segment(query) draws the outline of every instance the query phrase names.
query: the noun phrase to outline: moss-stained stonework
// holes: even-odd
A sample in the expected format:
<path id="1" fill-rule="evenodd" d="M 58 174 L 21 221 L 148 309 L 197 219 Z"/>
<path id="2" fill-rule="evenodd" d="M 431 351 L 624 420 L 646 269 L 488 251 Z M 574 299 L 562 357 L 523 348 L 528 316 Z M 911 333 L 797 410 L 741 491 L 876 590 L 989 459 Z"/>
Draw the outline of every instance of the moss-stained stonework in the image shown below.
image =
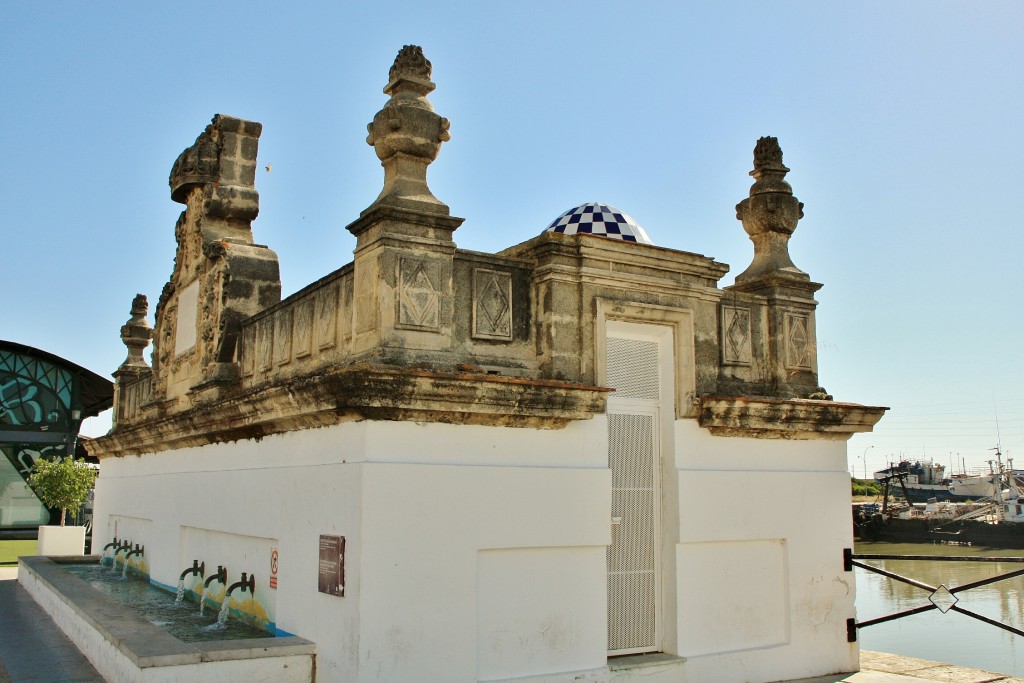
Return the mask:
<path id="1" fill-rule="evenodd" d="M 754 397 L 705 397 L 700 400 L 699 424 L 718 436 L 795 439 L 831 439 L 846 440 L 852 433 L 869 432 L 887 409 L 825 400 L 799 399 L 786 400 Z"/>
<path id="2" fill-rule="evenodd" d="M 659 325 L 673 330 L 676 417 L 695 418 L 714 434 L 794 438 L 840 438 L 871 427 L 884 410 L 822 400 L 817 373 L 814 291 L 821 287 L 790 262 L 787 243 L 804 211 L 785 179 L 781 148 L 773 137 L 758 140 L 750 196 L 737 206 L 737 215 L 754 244 L 754 260 L 731 287 L 719 286 L 729 267 L 703 255 L 585 234 L 545 233 L 493 255 L 459 249 L 452 236 L 462 223 L 427 187 L 427 169 L 450 136 L 450 122 L 435 113 L 427 97 L 434 88 L 431 66 L 418 47 L 406 46 L 396 60 L 384 92 L 391 97 L 368 126 L 368 138 L 384 168 L 384 189 L 347 228 L 357 239 L 354 261 L 282 300 L 276 254 L 253 241 L 250 224 L 259 211 L 254 181 L 260 124 L 219 115 L 173 165 L 170 182 L 172 199 L 187 205 L 175 229 L 178 247 L 173 271 L 157 305 L 152 369 L 141 360 L 141 345 L 150 339 L 143 306 L 134 306 L 127 336 L 130 360 L 119 370 L 115 430 L 89 447 L 100 455 L 118 455 L 252 437 L 358 419 L 410 420 L 555 428 L 605 411 L 605 327 L 611 320 Z"/>

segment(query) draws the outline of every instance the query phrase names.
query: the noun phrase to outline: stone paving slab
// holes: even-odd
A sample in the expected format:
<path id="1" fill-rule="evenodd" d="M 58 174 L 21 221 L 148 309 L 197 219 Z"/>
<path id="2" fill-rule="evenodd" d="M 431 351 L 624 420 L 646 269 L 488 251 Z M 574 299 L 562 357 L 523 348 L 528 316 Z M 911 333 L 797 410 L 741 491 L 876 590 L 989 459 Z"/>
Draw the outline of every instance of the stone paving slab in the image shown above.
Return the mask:
<path id="1" fill-rule="evenodd" d="M 103 683 L 104 680 L 68 638 L 63 634 L 46 613 L 15 580 L 0 580 L 0 600 L 4 617 L 0 622 L 0 683 Z"/>
<path id="2" fill-rule="evenodd" d="M 1024 679 L 1017 678 L 998 673 L 900 655 L 862 650 L 860 656 L 862 671 L 847 680 L 857 683 L 872 683 L 876 680 L 894 683 L 898 681 L 940 681 L 944 683 L 1024 683 Z M 882 678 L 867 678 L 865 674 L 877 674 Z"/>

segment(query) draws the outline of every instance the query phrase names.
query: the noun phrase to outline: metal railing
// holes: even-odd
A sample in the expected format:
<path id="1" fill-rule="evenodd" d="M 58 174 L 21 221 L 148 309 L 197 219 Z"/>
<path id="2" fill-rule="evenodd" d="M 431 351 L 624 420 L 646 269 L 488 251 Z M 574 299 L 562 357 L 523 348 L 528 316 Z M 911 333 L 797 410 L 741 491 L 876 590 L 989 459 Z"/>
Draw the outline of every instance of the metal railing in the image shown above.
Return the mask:
<path id="1" fill-rule="evenodd" d="M 844 552 L 844 570 L 849 572 L 857 567 L 918 588 L 930 592 L 928 599 L 929 603 L 915 608 L 860 622 L 855 619 L 847 619 L 847 642 L 856 642 L 859 629 L 936 609 L 944 614 L 953 611 L 1024 637 L 1024 631 L 984 616 L 957 605 L 957 594 L 976 588 L 1014 577 L 1024 575 L 1024 568 L 996 576 L 950 588 L 942 584 L 936 587 L 858 560 L 935 561 L 989 563 L 1024 563 L 1024 557 L 978 557 L 917 555 L 855 554 L 852 549 L 846 548 Z"/>

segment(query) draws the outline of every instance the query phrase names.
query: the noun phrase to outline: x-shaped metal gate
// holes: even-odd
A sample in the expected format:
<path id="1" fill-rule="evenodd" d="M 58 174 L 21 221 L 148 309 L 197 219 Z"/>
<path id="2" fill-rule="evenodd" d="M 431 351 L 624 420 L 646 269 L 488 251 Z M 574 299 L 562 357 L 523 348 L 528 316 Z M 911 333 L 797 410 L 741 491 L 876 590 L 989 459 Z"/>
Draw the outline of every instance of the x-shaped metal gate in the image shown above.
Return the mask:
<path id="1" fill-rule="evenodd" d="M 934 586 L 888 571 L 876 566 L 864 563 L 857 560 L 893 560 L 1002 563 L 1024 563 L 1024 557 L 974 557 L 917 555 L 856 554 L 848 547 L 844 552 L 844 569 L 849 572 L 858 567 L 930 592 L 928 604 L 915 608 L 860 622 L 855 619 L 847 619 L 847 642 L 856 642 L 858 629 L 937 609 L 943 613 L 954 611 L 992 625 L 1020 636 L 1024 636 L 1024 631 L 989 618 L 957 605 L 957 594 L 975 588 L 1018 576 L 1024 575 L 1024 568 L 1011 572 L 950 588 L 942 584 Z"/>

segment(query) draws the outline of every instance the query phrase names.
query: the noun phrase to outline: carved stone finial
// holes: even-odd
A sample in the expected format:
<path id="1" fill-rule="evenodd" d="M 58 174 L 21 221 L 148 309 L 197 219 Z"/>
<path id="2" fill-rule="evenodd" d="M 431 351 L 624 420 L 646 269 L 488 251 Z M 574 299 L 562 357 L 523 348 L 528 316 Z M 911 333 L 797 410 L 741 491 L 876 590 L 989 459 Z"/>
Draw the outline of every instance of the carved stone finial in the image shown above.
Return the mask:
<path id="1" fill-rule="evenodd" d="M 792 279 L 809 280 L 809 276 L 792 263 L 788 250 L 788 241 L 798 222 L 803 216 L 803 204 L 794 197 L 792 188 L 785 178 L 790 169 L 782 163 L 782 151 L 776 137 L 763 137 L 758 140 L 754 152 L 754 168 L 749 174 L 756 179 L 750 189 L 749 196 L 736 206 L 737 216 L 754 245 L 755 251 L 752 263 L 736 280 L 737 284 L 771 276 Z"/>
<path id="2" fill-rule="evenodd" d="M 143 320 L 148 313 L 148 300 L 146 296 L 142 294 L 137 294 L 133 299 L 130 311 L 133 320 L 137 320 L 137 316 L 141 316 Z"/>
<path id="3" fill-rule="evenodd" d="M 786 172 L 790 170 L 783 165 L 783 154 L 778 142 L 777 138 L 770 136 L 760 137 L 757 142 L 754 151 L 754 163 L 755 171 L 768 169 Z"/>
<path id="4" fill-rule="evenodd" d="M 258 141 L 262 131 L 262 124 L 217 113 L 192 145 L 181 153 L 174 163 L 169 178 L 172 200 L 186 205 L 190 191 L 197 187 L 205 187 L 209 190 L 204 200 L 204 211 L 214 217 L 243 221 L 253 221 L 258 214 L 258 194 L 254 187 Z"/>
<path id="5" fill-rule="evenodd" d="M 142 294 L 137 294 L 132 301 L 131 312 L 131 318 L 121 327 L 120 334 L 121 340 L 128 348 L 128 355 L 126 359 L 121 365 L 119 370 L 134 369 L 145 369 L 149 367 L 143 357 L 143 352 L 152 339 L 153 331 L 146 317 L 148 313 L 148 301 L 146 296 Z"/>
<path id="6" fill-rule="evenodd" d="M 450 139 L 449 120 L 436 114 L 426 97 L 436 86 L 430 81 L 431 66 L 419 46 L 405 46 L 398 54 L 389 74 L 389 84 L 383 89 L 391 98 L 368 126 L 367 143 L 373 146 L 385 172 L 384 187 L 377 199 L 363 214 L 379 206 L 389 206 L 449 216 L 449 208 L 434 196 L 426 184 L 426 169 L 436 158 L 442 143 Z"/>
<path id="7" fill-rule="evenodd" d="M 184 150 L 174 162 L 169 178 L 172 200 L 183 203 L 187 194 L 187 189 L 192 186 L 213 183 L 218 180 L 219 150 L 218 140 L 213 136 L 213 125 L 209 124 L 199 136 L 191 147 Z"/>
<path id="8" fill-rule="evenodd" d="M 392 83 L 402 78 L 414 78 L 426 81 L 430 81 L 432 70 L 432 64 L 426 59 L 420 46 L 406 45 L 399 52 L 389 73 L 389 78 Z"/>

